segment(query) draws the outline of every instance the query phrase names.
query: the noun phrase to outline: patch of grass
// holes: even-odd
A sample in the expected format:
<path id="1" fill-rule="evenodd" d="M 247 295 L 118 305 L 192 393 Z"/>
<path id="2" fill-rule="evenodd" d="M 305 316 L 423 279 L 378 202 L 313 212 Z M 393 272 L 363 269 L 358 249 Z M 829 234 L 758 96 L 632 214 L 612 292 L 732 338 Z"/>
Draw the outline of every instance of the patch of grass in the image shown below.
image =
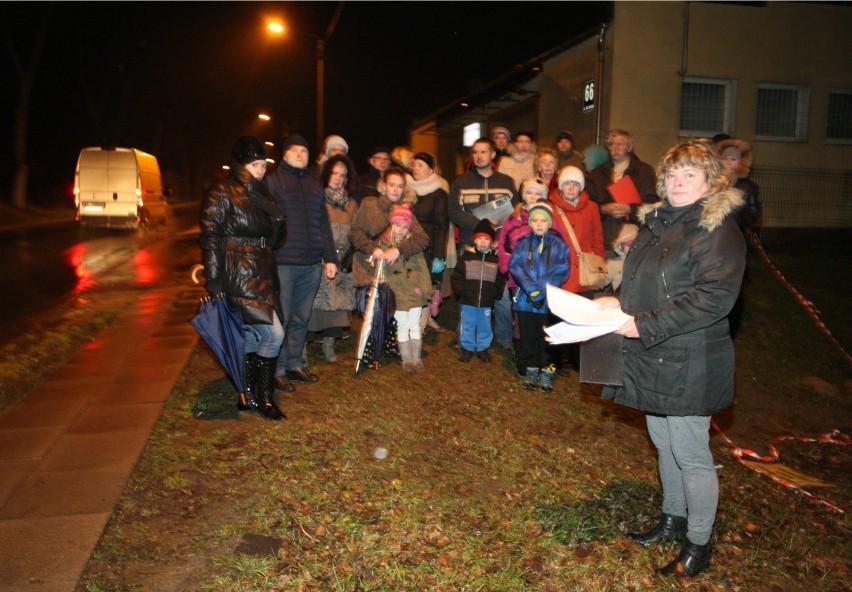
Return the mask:
<path id="1" fill-rule="evenodd" d="M 637 518 L 647 514 L 650 509 L 657 516 L 661 498 L 658 488 L 645 481 L 626 480 L 613 482 L 598 493 L 589 498 L 569 504 L 544 504 L 536 507 L 536 517 L 541 521 L 544 528 L 563 544 L 576 545 L 597 541 L 611 540 L 623 533 L 620 526 L 637 522 Z"/>
<path id="2" fill-rule="evenodd" d="M 659 515 L 660 501 L 655 458 L 641 413 L 599 399 L 599 389 L 576 383 L 575 377 L 557 379 L 553 394 L 524 392 L 508 355 L 495 355 L 492 364 L 457 362 L 450 331 L 426 339 L 425 373 L 407 376 L 396 363 L 354 376 L 353 339 L 340 343 L 338 363 L 325 364 L 317 343 L 309 345 L 309 358 L 321 381 L 280 397 L 289 420 L 277 424 L 233 411 L 236 394 L 212 354 L 202 346 L 194 353 L 81 580 L 110 590 L 144 588 L 156 572 L 163 589 L 211 590 L 472 591 L 561 592 L 565 590 L 735 590 L 846 591 L 852 555 L 848 520 L 746 469 L 731 456 L 729 447 L 713 436 L 721 490 L 712 568 L 684 587 L 653 575 L 678 550 L 669 544 L 640 548 L 621 535 L 652 527 Z M 730 437 L 756 449 L 783 428 L 810 431 L 849 415 L 847 374 L 817 331 L 806 331 L 807 322 L 772 277 L 755 269 L 746 297 L 749 308 L 737 343 L 737 406 L 722 422 Z M 837 485 L 824 493 L 846 509 L 850 502 L 849 463 L 830 450 L 797 454 L 783 450 L 799 469 L 829 478 Z M 278 542 L 276 552 L 255 558 L 237 550 L 249 532 Z M 807 391 L 796 372 L 815 374 L 840 389 L 835 397 Z M 447 300 L 439 322 L 450 329 L 455 302 Z M 803 341 L 794 361 L 786 351 L 793 338 Z M 388 448 L 388 457 L 380 462 L 371 455 L 377 446 Z"/>

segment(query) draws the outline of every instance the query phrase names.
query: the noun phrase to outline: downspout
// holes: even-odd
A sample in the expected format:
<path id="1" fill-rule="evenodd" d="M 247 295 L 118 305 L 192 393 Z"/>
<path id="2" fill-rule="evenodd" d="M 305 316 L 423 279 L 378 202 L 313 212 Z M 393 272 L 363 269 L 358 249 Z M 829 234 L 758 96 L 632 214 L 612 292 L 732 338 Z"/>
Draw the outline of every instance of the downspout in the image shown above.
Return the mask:
<path id="1" fill-rule="evenodd" d="M 595 102 L 597 104 L 595 124 L 595 143 L 600 144 L 601 140 L 602 113 L 603 109 L 604 85 L 603 80 L 605 56 L 605 36 L 608 25 L 607 23 L 602 23 L 600 31 L 597 37 L 597 45 L 596 76 L 596 87 L 595 91 L 596 95 Z"/>
<path id="2" fill-rule="evenodd" d="M 689 38 L 690 2 L 684 2 L 683 25 L 682 57 L 682 59 L 680 71 L 678 73 L 682 79 L 687 74 L 688 68 L 688 54 Z"/>

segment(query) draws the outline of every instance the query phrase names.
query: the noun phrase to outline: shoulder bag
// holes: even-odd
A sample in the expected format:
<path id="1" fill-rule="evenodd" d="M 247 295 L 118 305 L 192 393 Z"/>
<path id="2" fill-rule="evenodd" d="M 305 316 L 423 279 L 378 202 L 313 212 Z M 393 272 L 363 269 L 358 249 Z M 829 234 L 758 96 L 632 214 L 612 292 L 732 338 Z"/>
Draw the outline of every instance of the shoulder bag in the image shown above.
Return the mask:
<path id="1" fill-rule="evenodd" d="M 579 268 L 579 281 L 580 285 L 597 291 L 602 289 L 606 286 L 607 280 L 607 272 L 605 259 L 591 252 L 585 253 L 580 250 L 579 244 L 570 222 L 565 215 L 562 209 L 555 206 L 566 229 L 570 236 L 573 247 L 578 254 Z"/>

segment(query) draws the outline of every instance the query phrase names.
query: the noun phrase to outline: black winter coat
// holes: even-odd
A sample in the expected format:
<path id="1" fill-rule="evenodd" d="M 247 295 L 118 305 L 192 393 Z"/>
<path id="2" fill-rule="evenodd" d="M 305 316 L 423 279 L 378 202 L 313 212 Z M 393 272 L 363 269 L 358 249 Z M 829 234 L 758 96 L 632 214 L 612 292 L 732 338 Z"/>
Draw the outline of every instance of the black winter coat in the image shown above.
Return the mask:
<path id="1" fill-rule="evenodd" d="M 458 260 L 451 277 L 453 292 L 459 296 L 460 303 L 477 307 L 490 307 L 494 306 L 495 301 L 501 298 L 506 284 L 506 276 L 500 273 L 497 252 L 493 249 L 482 252 L 474 247 L 466 247 Z"/>
<path id="2" fill-rule="evenodd" d="M 730 405 L 733 397 L 734 355 L 727 317 L 737 298 L 745 267 L 745 241 L 731 215 L 743 202 L 739 191 L 728 188 L 682 208 L 674 208 L 669 205 L 641 207 L 639 214 L 644 223 L 625 260 L 620 299 L 623 312 L 634 316 L 640 338 L 623 340 L 623 387 L 605 386 L 602 393 L 604 398 L 614 398 L 616 402 L 654 414 L 680 416 L 708 416 Z"/>
<path id="3" fill-rule="evenodd" d="M 286 217 L 288 225 L 288 241 L 280 248 L 276 249 L 276 258 L 279 265 L 311 265 L 321 262 L 339 264 L 337 251 L 325 204 L 324 192 L 318 181 L 310 176 L 307 168 L 297 169 L 282 161 L 274 173 L 268 176 L 266 181 L 270 192 L 278 208 Z"/>
<path id="4" fill-rule="evenodd" d="M 285 218 L 277 209 L 274 201 L 261 181 L 257 181 L 246 168 L 232 162 L 230 178 L 213 184 L 203 199 L 200 218 L 201 234 L 200 243 L 205 276 L 209 282 L 220 287 L 232 303 L 242 311 L 245 322 L 251 324 L 272 324 L 274 310 L 283 318 L 279 304 L 277 270 L 273 249 L 284 243 L 286 236 Z"/>

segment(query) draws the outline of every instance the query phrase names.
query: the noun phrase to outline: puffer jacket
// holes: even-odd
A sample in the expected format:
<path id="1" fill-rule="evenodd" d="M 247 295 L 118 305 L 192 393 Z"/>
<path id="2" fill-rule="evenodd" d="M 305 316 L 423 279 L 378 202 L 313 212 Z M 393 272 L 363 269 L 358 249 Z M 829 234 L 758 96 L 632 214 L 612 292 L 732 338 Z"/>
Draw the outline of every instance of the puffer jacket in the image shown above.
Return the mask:
<path id="1" fill-rule="evenodd" d="M 500 272 L 507 275 L 507 284 L 510 289 L 517 288 L 517 284 L 509 272 L 509 264 L 515 246 L 520 238 L 531 232 L 528 222 L 528 211 L 524 204 L 518 204 L 515 208 L 513 214 L 505 220 L 499 232 L 497 247 Z M 570 240 L 560 217 L 554 211 L 552 230 L 556 231 L 563 239 L 565 243 L 570 245 Z"/>
<path id="2" fill-rule="evenodd" d="M 277 270 L 273 249 L 284 243 L 286 236 L 285 216 L 277 210 L 275 203 L 262 182 L 255 179 L 246 168 L 236 163 L 232 163 L 230 176 L 226 180 L 215 183 L 208 191 L 203 199 L 200 218 L 202 261 L 204 265 L 204 274 L 208 281 L 219 285 L 231 302 L 241 310 L 245 322 L 251 324 L 272 324 L 274 311 L 283 319 L 278 296 Z"/>
<path id="3" fill-rule="evenodd" d="M 561 286 L 569 272 L 569 262 L 570 250 L 556 230 L 551 229 L 541 237 L 531 232 L 520 238 L 516 244 L 509 265 L 509 270 L 518 286 L 513 307 L 514 311 L 523 312 L 547 313 L 546 284 Z M 544 303 L 537 308 L 534 303 Z M 531 295 L 538 292 L 536 296 Z"/>
<path id="4" fill-rule="evenodd" d="M 602 395 L 619 403 L 654 414 L 681 416 L 708 416 L 730 405 L 733 397 L 734 355 L 727 317 L 737 298 L 745 266 L 745 241 L 731 214 L 744 203 L 738 190 L 727 188 L 703 198 L 691 206 L 675 208 L 666 203 L 660 206 L 643 206 L 638 213 L 642 226 L 624 262 L 624 273 L 620 293 L 621 306 L 625 313 L 633 315 L 640 337 L 623 341 L 623 387 L 604 387 Z"/>
<path id="5" fill-rule="evenodd" d="M 357 250 L 353 258 L 353 282 L 356 287 L 362 287 L 370 284 L 374 275 L 374 267 L 367 261 L 373 252 L 380 247 L 379 238 L 388 227 L 388 216 L 393 205 L 386 196 L 382 195 L 378 197 L 368 196 L 362 201 L 351 227 L 349 236 L 352 243 Z M 422 253 L 429 245 L 429 238 L 415 217 L 410 234 L 410 239 L 397 246 L 400 252 L 400 257 L 410 257 L 418 253 Z"/>
<path id="6" fill-rule="evenodd" d="M 282 161 L 274 172 L 267 177 L 268 188 L 280 211 L 286 216 L 288 224 L 288 239 L 282 247 L 276 250 L 275 254 L 279 265 L 311 265 L 321 262 L 338 264 L 337 254 L 325 206 L 323 191 L 318 181 L 310 176 L 307 168 L 298 169 Z"/>
<path id="7" fill-rule="evenodd" d="M 506 276 L 499 272 L 497 252 L 491 248 L 485 251 L 480 251 L 474 247 L 466 247 L 453 270 L 451 277 L 453 292 L 460 296 L 460 304 L 469 305 L 477 307 L 492 307 L 496 300 L 500 299 L 503 293 L 506 282 Z"/>

